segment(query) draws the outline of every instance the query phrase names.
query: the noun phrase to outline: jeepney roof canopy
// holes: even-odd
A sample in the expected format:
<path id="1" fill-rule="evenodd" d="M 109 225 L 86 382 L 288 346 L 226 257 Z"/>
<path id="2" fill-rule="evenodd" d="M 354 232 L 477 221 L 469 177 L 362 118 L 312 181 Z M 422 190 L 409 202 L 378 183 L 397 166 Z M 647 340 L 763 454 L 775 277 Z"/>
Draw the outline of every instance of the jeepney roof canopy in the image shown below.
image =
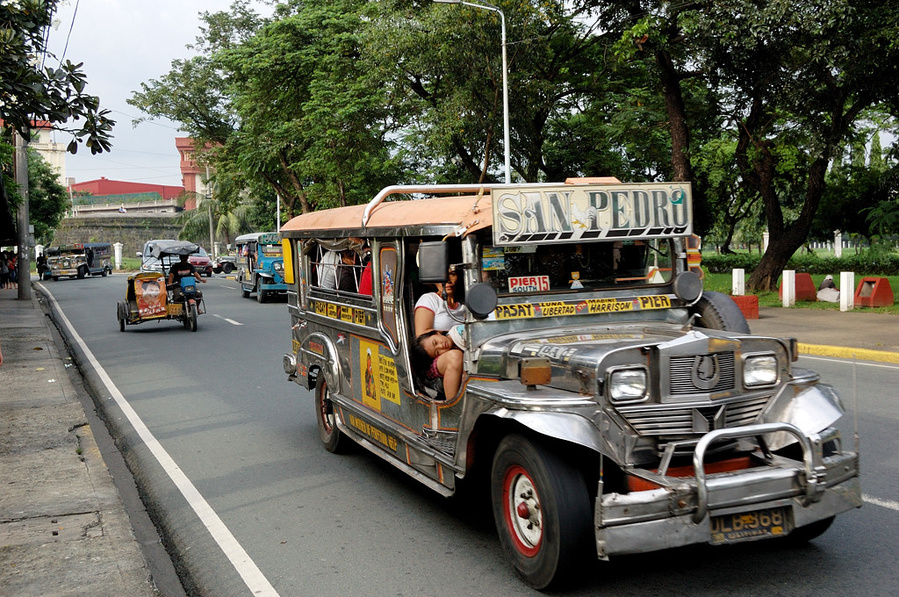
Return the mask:
<path id="1" fill-rule="evenodd" d="M 280 234 L 276 232 L 256 232 L 241 235 L 236 238 L 234 242 L 237 245 L 246 244 L 252 242 L 256 242 L 259 244 L 280 244 Z"/>
<path id="2" fill-rule="evenodd" d="M 282 235 L 289 238 L 317 238 L 420 235 L 424 233 L 466 235 L 478 230 L 492 227 L 494 245 L 518 245 L 605 240 L 632 240 L 692 235 L 691 187 L 689 183 L 621 183 L 612 177 L 587 179 L 570 179 L 563 183 L 511 185 L 399 185 L 386 188 L 367 204 L 312 212 L 295 217 L 281 228 Z M 384 201 L 392 195 L 413 196 L 412 200 Z M 421 195 L 445 195 L 470 193 L 464 196 L 413 198 Z"/>

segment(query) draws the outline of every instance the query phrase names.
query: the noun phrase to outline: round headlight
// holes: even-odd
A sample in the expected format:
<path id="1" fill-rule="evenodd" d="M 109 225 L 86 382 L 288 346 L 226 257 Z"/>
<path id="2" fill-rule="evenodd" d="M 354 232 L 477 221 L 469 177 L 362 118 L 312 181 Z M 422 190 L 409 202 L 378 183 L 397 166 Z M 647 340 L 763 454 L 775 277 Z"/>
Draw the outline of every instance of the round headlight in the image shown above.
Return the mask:
<path id="1" fill-rule="evenodd" d="M 630 402 L 643 400 L 646 396 L 647 386 L 647 373 L 645 369 L 641 368 L 635 369 L 623 369 L 612 372 L 609 379 L 609 396 L 613 402 Z"/>
<path id="2" fill-rule="evenodd" d="M 283 271 L 283 263 L 281 262 L 274 262 L 273 267 L 275 271 L 279 272 Z"/>
<path id="3" fill-rule="evenodd" d="M 750 356 L 745 359 L 743 367 L 743 377 L 744 383 L 747 387 L 769 385 L 773 384 L 777 381 L 778 375 L 778 368 L 776 356 L 771 355 L 764 355 L 760 356 Z"/>

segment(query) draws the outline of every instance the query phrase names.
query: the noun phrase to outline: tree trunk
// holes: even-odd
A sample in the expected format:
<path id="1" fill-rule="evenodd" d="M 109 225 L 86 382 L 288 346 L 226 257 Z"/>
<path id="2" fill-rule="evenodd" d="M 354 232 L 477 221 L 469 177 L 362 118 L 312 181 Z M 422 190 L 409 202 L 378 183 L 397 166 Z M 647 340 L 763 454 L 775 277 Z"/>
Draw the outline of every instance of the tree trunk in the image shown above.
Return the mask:
<path id="1" fill-rule="evenodd" d="M 690 158 L 690 134 L 680 82 L 682 78 L 677 70 L 668 51 L 658 50 L 656 54 L 656 61 L 660 70 L 660 76 L 669 123 L 671 142 L 671 161 L 673 182 L 693 182 L 693 173 Z M 711 223 L 708 205 L 702 189 L 694 185 L 692 189 L 693 205 L 693 229 L 696 234 L 703 235 L 709 230 Z M 669 37 L 677 34 L 676 28 L 674 28 Z"/>

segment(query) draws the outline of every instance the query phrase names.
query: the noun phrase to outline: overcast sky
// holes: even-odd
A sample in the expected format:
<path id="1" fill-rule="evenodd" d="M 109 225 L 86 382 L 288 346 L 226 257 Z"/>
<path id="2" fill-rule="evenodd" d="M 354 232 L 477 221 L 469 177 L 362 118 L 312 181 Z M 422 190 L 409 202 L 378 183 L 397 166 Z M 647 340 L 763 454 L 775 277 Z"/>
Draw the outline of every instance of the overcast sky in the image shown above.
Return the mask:
<path id="1" fill-rule="evenodd" d="M 180 159 L 174 143 L 175 136 L 187 136 L 173 122 L 157 120 L 133 126 L 132 121 L 143 114 L 125 102 L 140 87 L 140 83 L 159 78 L 169 72 L 172 60 L 189 57 L 191 53 L 185 46 L 194 42 L 199 32 L 199 14 L 204 11 L 217 12 L 227 10 L 231 0 L 62 0 L 57 13 L 58 26 L 50 31 L 49 50 L 59 58 L 65 57 L 75 63 L 81 62 L 88 81 L 87 92 L 100 97 L 102 107 L 111 110 L 111 118 L 116 120 L 112 152 L 93 155 L 82 144 L 75 156 L 66 154 L 66 176 L 82 182 L 101 178 L 181 186 Z M 55 141 L 67 145 L 71 136 L 57 131 Z M 267 13 L 266 7 L 256 8 Z"/>

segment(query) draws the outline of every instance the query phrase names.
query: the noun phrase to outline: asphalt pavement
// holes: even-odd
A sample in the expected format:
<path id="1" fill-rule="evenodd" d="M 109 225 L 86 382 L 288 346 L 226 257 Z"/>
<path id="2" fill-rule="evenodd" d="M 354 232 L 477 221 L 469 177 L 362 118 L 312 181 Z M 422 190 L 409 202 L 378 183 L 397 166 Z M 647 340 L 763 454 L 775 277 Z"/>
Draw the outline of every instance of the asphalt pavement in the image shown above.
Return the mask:
<path id="1" fill-rule="evenodd" d="M 32 301 L 18 301 L 16 290 L 0 289 L 0 474 L 0 583 L 2 594 L 20 597 L 86 596 L 137 597 L 180 593 L 157 586 L 146 557 L 147 544 L 140 543 L 106 461 L 93 434 L 102 432 L 81 378 L 42 303 L 43 299 L 35 287 Z M 899 363 L 899 316 L 867 312 L 864 308 L 845 313 L 797 308 L 761 308 L 759 319 L 748 320 L 753 334 L 798 338 L 800 353 Z"/>

